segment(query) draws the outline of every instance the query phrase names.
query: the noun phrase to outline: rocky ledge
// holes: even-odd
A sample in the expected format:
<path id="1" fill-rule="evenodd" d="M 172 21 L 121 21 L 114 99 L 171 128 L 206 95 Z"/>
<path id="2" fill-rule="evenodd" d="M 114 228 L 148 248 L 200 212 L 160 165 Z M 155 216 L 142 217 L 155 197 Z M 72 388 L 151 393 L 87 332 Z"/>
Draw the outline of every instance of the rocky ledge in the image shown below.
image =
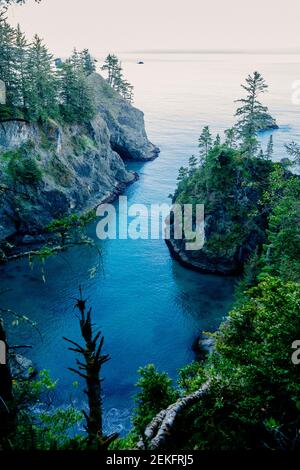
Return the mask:
<path id="1" fill-rule="evenodd" d="M 242 253 L 233 253 L 233 255 L 213 256 L 204 249 L 195 251 L 185 251 L 185 240 L 176 240 L 173 239 L 165 241 L 169 249 L 171 256 L 183 266 L 189 269 L 203 273 L 221 275 L 236 275 L 241 273 L 245 258 L 241 260 Z"/>

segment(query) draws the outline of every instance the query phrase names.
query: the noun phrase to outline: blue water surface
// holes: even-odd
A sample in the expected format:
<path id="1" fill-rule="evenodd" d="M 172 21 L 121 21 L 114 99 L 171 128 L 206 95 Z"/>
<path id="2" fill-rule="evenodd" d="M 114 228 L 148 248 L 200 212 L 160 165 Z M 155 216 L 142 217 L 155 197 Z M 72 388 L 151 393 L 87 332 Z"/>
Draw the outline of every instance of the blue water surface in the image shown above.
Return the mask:
<path id="1" fill-rule="evenodd" d="M 138 368 L 152 362 L 160 371 L 167 371 L 174 380 L 178 369 L 193 359 L 192 343 L 201 330 L 215 330 L 232 304 L 235 279 L 196 273 L 183 268 L 171 258 L 163 240 L 97 240 L 95 234 L 96 222 L 89 227 L 89 233 L 95 240 L 102 253 L 103 268 L 90 279 L 90 271 L 98 262 L 97 252 L 80 246 L 47 261 L 45 268 L 46 283 L 42 280 L 41 265 L 36 265 L 31 269 L 26 259 L 0 268 L 1 289 L 10 288 L 1 297 L 1 304 L 25 314 L 38 324 L 42 337 L 29 326 L 9 327 L 10 343 L 30 344 L 34 347 L 25 353 L 41 368 L 50 370 L 52 377 L 58 380 L 55 402 L 64 405 L 75 399 L 79 406 L 85 406 L 81 380 L 77 389 L 71 383 L 78 379 L 66 368 L 75 364 L 74 352 L 69 352 L 62 336 L 80 341 L 78 322 L 73 307 L 80 283 L 93 308 L 94 323 L 105 334 L 105 350 L 111 355 L 111 361 L 103 367 L 104 383 L 105 423 L 106 429 L 124 432 L 130 428 L 130 420 Z M 278 120 L 281 129 L 274 132 L 275 160 L 284 157 L 284 143 L 297 139 L 300 130 L 299 109 L 292 101 L 292 85 L 300 76 L 299 57 L 294 55 L 184 54 L 145 54 L 144 65 L 137 65 L 134 55 L 121 56 L 126 75 L 135 88 L 135 105 L 144 111 L 148 134 L 151 140 L 161 148 L 160 158 L 152 162 L 127 164 L 140 174 L 140 180 L 127 189 L 128 202 L 145 204 L 169 202 L 168 195 L 174 191 L 178 168 L 186 163 L 191 154 L 197 154 L 197 139 L 202 127 L 210 123 L 213 133 L 220 132 L 233 124 L 234 101 L 241 93 L 239 85 L 247 74 L 257 69 L 264 75 L 270 86 L 270 91 L 265 96 L 265 102 Z M 267 143 L 268 133 L 262 137 L 263 146 Z"/>

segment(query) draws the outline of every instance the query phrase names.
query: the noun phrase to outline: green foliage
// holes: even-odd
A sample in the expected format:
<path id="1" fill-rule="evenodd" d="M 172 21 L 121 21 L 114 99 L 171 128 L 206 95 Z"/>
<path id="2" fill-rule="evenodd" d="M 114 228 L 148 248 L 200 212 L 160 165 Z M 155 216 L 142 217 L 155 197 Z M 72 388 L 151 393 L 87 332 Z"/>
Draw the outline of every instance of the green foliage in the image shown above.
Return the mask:
<path id="1" fill-rule="evenodd" d="M 205 127 L 200 137 L 202 164 L 199 168 L 192 157 L 189 162 L 189 168 L 180 168 L 177 188 L 172 202 L 181 203 L 205 203 L 208 234 L 204 248 L 209 255 L 223 256 L 227 254 L 233 256 L 245 247 L 252 246 L 252 253 L 244 267 L 244 275 L 237 288 L 235 306 L 214 335 L 216 339 L 214 352 L 202 363 L 195 362 L 183 368 L 179 373 L 179 394 L 191 394 L 209 380 L 208 393 L 197 403 L 185 411 L 178 419 L 173 430 L 175 442 L 180 442 L 181 448 L 207 450 L 234 450 L 266 448 L 285 450 L 300 448 L 300 396 L 299 371 L 292 361 L 292 344 L 300 335 L 300 177 L 287 171 L 287 164 L 270 162 L 273 151 L 273 140 L 271 135 L 266 151 L 255 157 L 257 131 L 274 121 L 257 99 L 258 95 L 266 90 L 266 84 L 260 75 L 255 73 L 253 77 L 248 77 L 245 88 L 248 93 L 237 113 L 240 119 L 236 127 L 225 131 L 225 144 L 217 137 L 213 145 L 209 127 Z M 135 429 L 140 435 L 154 413 L 152 393 L 140 395 L 138 421 Z M 299 147 L 294 143 L 287 147 L 288 153 L 296 160 Z M 161 379 L 152 373 L 150 382 L 152 390 Z M 237 148 L 237 137 L 242 145 Z M 157 412 L 166 407 L 159 406 Z M 149 413 L 148 419 L 142 420 Z"/>
<path id="2" fill-rule="evenodd" d="M 178 384 L 181 389 L 186 393 L 191 393 L 195 391 L 200 388 L 203 383 L 205 382 L 206 378 L 205 372 L 201 363 L 196 361 L 195 361 L 190 364 L 184 367 L 179 370 L 178 379 Z"/>
<path id="3" fill-rule="evenodd" d="M 84 123 L 92 119 L 95 113 L 90 91 L 85 78 L 95 71 L 95 61 L 86 48 L 81 52 L 74 51 L 71 57 L 65 61 L 59 69 L 55 70 L 53 66 L 53 58 L 40 38 L 36 35 L 32 43 L 28 44 L 26 39 L 19 26 L 15 29 L 10 26 L 2 13 L 0 17 L 0 79 L 5 82 L 7 94 L 7 106 L 0 109 L 2 119 L 11 117 L 15 118 L 19 116 L 34 122 L 46 123 L 50 119 L 71 122 Z"/>
<path id="4" fill-rule="evenodd" d="M 29 118 L 34 121 L 45 122 L 49 117 L 54 119 L 58 117 L 58 110 L 57 95 L 58 91 L 57 86 L 57 81 L 52 71 L 53 56 L 50 54 L 40 38 L 36 35 L 32 44 L 28 52 L 27 64 L 26 65 L 28 76 L 27 75 L 28 86 L 25 100 Z"/>
<path id="5" fill-rule="evenodd" d="M 300 145 L 293 141 L 293 142 L 290 143 L 285 145 L 288 155 L 292 157 L 294 165 L 295 164 L 299 164 L 300 162 Z"/>
<path id="6" fill-rule="evenodd" d="M 266 153 L 267 158 L 270 159 L 272 157 L 274 150 L 273 140 L 273 136 L 271 135 L 268 142 Z"/>
<path id="7" fill-rule="evenodd" d="M 109 85 L 121 95 L 125 99 L 131 103 L 133 100 L 133 87 L 128 81 L 124 79 L 123 75 L 122 66 L 117 56 L 113 54 L 109 54 L 106 58 L 104 63 L 101 69 L 107 71 L 108 76 L 107 80 Z"/>
<path id="8" fill-rule="evenodd" d="M 166 408 L 177 399 L 178 393 L 172 385 L 172 381 L 166 373 L 159 373 L 156 369 L 154 365 L 150 364 L 145 367 L 140 369 L 139 370 L 140 378 L 137 385 L 140 389 L 135 398 L 136 403 L 137 405 L 133 419 L 135 430 L 138 435 L 142 435 L 146 426 L 159 411 Z"/>
<path id="9" fill-rule="evenodd" d="M 18 380 L 13 382 L 14 389 L 15 405 L 17 409 L 17 425 L 13 435 L 9 437 L 11 445 L 14 450 L 48 450 L 78 448 L 82 448 L 84 444 L 83 438 L 80 434 L 78 428 L 83 419 L 83 415 L 72 406 L 60 408 L 51 408 L 51 402 L 53 393 L 55 392 L 56 384 L 51 378 L 47 371 L 41 371 L 36 379 L 28 381 L 22 381 Z M 36 413 L 33 407 L 39 406 L 40 412 Z"/>
<path id="10" fill-rule="evenodd" d="M 70 58 L 63 63 L 59 69 L 60 91 L 61 112 L 63 117 L 66 122 L 87 122 L 94 117 L 95 111 L 91 96 L 91 92 L 88 87 L 86 81 L 86 76 L 92 73 L 92 59 L 86 49 L 81 53 L 79 53 L 75 50 Z"/>
<path id="11" fill-rule="evenodd" d="M 134 449 L 138 441 L 139 437 L 135 432 L 132 432 L 125 436 L 126 437 L 119 438 L 116 440 L 111 444 L 110 443 L 109 450 L 112 451 L 125 450 L 130 449 Z"/>
<path id="12" fill-rule="evenodd" d="M 266 237 L 263 228 L 266 224 L 270 206 L 269 202 L 264 200 L 264 195 L 269 185 L 268 179 L 273 167 L 271 162 L 257 158 L 246 159 L 238 149 L 234 150 L 224 144 L 214 146 L 208 151 L 207 156 L 203 158 L 201 167 L 196 168 L 192 160 L 189 169 L 183 168 L 179 169 L 178 186 L 172 201 L 181 204 L 204 204 L 206 219 L 210 216 L 213 222 L 211 230 L 207 231 L 205 248 L 211 256 L 224 256 L 232 258 L 247 244 L 246 258 L 255 248 L 255 244 L 248 243 L 248 239 L 256 239 L 263 242 Z"/>
<path id="13" fill-rule="evenodd" d="M 229 148 L 229 149 L 233 149 L 236 148 L 237 144 L 236 146 L 237 133 L 235 127 L 227 129 L 224 131 L 225 139 L 225 146 Z"/>
<path id="14" fill-rule="evenodd" d="M 258 142 L 256 137 L 258 132 L 259 131 L 275 124 L 274 120 L 268 112 L 268 108 L 261 103 L 258 99 L 259 95 L 266 92 L 268 86 L 263 78 L 256 70 L 253 75 L 249 75 L 246 79 L 246 84 L 241 86 L 247 93 L 245 98 L 236 101 L 242 104 L 236 111 L 236 116 L 239 117 L 235 127 L 240 140 L 245 151 L 250 156 L 254 155 L 258 147 Z"/>
<path id="15" fill-rule="evenodd" d="M 278 169 L 276 169 L 273 176 L 273 193 L 271 197 L 274 207 L 269 219 L 268 233 L 268 241 L 265 245 L 262 260 L 264 266 L 261 273 L 269 273 L 280 276 L 282 279 L 300 282 L 300 206 L 299 202 L 300 198 L 300 181 L 298 176 L 291 176 L 278 181 Z"/>
<path id="16" fill-rule="evenodd" d="M 200 162 L 201 162 L 207 158 L 209 150 L 213 147 L 212 146 L 213 142 L 211 132 L 210 134 L 209 126 L 205 126 L 203 129 L 198 141 L 199 152 L 200 158 Z"/>
<path id="17" fill-rule="evenodd" d="M 6 152 L 2 155 L 2 158 L 8 160 L 7 167 L 7 172 L 13 182 L 25 185 L 36 186 L 42 181 L 42 171 L 35 157 L 24 155 L 24 147 L 19 149 Z"/>
<path id="18" fill-rule="evenodd" d="M 84 50 L 80 52 L 81 65 L 84 73 L 87 76 L 95 72 L 96 72 L 96 59 L 92 57 L 88 49 L 84 49 Z"/>

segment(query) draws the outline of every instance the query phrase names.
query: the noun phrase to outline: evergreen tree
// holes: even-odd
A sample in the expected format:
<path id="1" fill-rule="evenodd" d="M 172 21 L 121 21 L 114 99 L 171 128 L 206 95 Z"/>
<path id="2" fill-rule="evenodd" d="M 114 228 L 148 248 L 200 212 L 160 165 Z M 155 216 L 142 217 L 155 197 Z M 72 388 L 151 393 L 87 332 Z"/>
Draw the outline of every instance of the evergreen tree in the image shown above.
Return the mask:
<path id="1" fill-rule="evenodd" d="M 115 90 L 125 99 L 131 103 L 133 100 L 133 86 L 129 84 L 128 80 L 125 80 L 123 74 L 122 65 L 118 58 L 114 54 L 109 54 L 106 58 L 104 64 L 100 69 L 107 71 L 108 76 L 107 80 L 110 86 Z"/>
<path id="2" fill-rule="evenodd" d="M 108 75 L 107 82 L 113 87 L 118 67 L 118 57 L 113 54 L 109 54 L 106 58 L 101 70 L 107 71 Z"/>
<path id="3" fill-rule="evenodd" d="M 19 24 L 16 31 L 15 59 L 16 77 L 16 96 L 15 100 L 17 101 L 19 105 L 26 109 L 27 106 L 27 100 L 29 84 L 28 69 L 27 70 L 28 52 L 28 44 L 24 34 L 21 32 Z"/>
<path id="4" fill-rule="evenodd" d="M 194 172 L 197 168 L 198 161 L 196 157 L 193 154 L 189 159 L 189 173 L 190 175 L 194 173 Z"/>
<path id="5" fill-rule="evenodd" d="M 236 111 L 235 115 L 238 117 L 238 121 L 235 126 L 238 135 L 246 152 L 250 155 L 254 155 L 258 147 L 257 139 L 256 136 L 258 131 L 268 126 L 273 119 L 268 112 L 268 108 L 261 103 L 258 99 L 258 96 L 267 90 L 268 86 L 262 76 L 258 72 L 254 72 L 253 76 L 249 75 L 246 79 L 246 84 L 241 86 L 247 93 L 246 97 L 236 101 L 242 104 Z"/>
<path id="6" fill-rule="evenodd" d="M 69 59 L 69 61 L 72 65 L 75 71 L 81 68 L 82 66 L 81 54 L 78 52 L 76 48 L 74 48 L 72 54 Z"/>
<path id="7" fill-rule="evenodd" d="M 286 150 L 288 154 L 288 155 L 292 157 L 295 163 L 299 164 L 300 162 L 300 145 L 293 141 L 290 143 L 285 145 Z"/>
<path id="8" fill-rule="evenodd" d="M 189 173 L 188 168 L 182 167 L 180 167 L 179 170 L 178 174 L 177 181 L 180 182 L 184 181 L 188 176 Z"/>
<path id="9" fill-rule="evenodd" d="M 55 118 L 58 116 L 57 93 L 57 81 L 52 69 L 53 56 L 50 54 L 40 38 L 36 35 L 30 48 L 29 48 L 27 68 L 30 85 L 28 91 L 28 109 L 30 118 L 36 121 L 44 121 L 49 117 Z"/>
<path id="10" fill-rule="evenodd" d="M 60 86 L 60 99 L 62 114 L 64 119 L 69 122 L 86 122 L 93 118 L 95 110 L 93 105 L 90 91 L 86 82 L 86 75 L 83 68 L 77 62 L 77 55 L 73 54 L 71 58 L 64 62 L 59 70 Z"/>
<path id="11" fill-rule="evenodd" d="M 89 49 L 84 49 L 80 54 L 81 64 L 84 72 L 87 76 L 95 72 L 96 72 L 96 60 L 93 58 L 88 50 Z"/>
<path id="12" fill-rule="evenodd" d="M 16 87 L 15 62 L 15 48 L 16 32 L 7 22 L 4 13 L 0 11 L 0 79 L 5 82 L 6 88 L 6 97 L 8 105 L 12 105 L 16 104 L 15 101 Z"/>
<path id="13" fill-rule="evenodd" d="M 213 145 L 216 146 L 220 146 L 221 144 L 221 138 L 219 134 L 219 132 L 216 136 L 215 140 Z"/>
<path id="14" fill-rule="evenodd" d="M 234 128 L 228 128 L 230 129 L 226 129 L 224 133 L 225 135 L 225 145 L 231 149 L 236 148 L 236 129 Z"/>
<path id="15" fill-rule="evenodd" d="M 268 142 L 266 153 L 266 157 L 270 160 L 273 154 L 273 136 L 271 135 Z"/>
<path id="16" fill-rule="evenodd" d="M 212 136 L 209 129 L 209 126 L 205 126 L 203 129 L 198 141 L 198 143 L 200 158 L 201 164 L 205 160 L 207 156 L 209 151 L 212 147 Z"/>

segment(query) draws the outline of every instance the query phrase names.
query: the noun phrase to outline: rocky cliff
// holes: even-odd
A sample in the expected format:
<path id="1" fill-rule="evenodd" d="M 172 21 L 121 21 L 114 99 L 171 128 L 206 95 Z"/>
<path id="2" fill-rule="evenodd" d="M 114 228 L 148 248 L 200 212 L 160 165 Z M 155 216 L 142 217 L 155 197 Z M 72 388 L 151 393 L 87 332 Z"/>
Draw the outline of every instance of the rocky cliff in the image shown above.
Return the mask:
<path id="1" fill-rule="evenodd" d="M 100 75 L 94 74 L 88 78 L 98 112 L 93 120 L 85 125 L 70 125 L 58 123 L 50 120 L 45 126 L 15 121 L 0 123 L 0 241 L 18 234 L 25 235 L 35 235 L 53 219 L 74 212 L 79 213 L 96 206 L 102 201 L 115 197 L 125 186 L 136 179 L 136 175 L 126 169 L 123 159 L 146 160 L 155 158 L 159 151 L 147 138 L 144 124 L 143 113 L 132 106 L 111 89 Z"/>
<path id="2" fill-rule="evenodd" d="M 118 153 L 124 160 L 150 160 L 158 157 L 159 149 L 148 141 L 145 129 L 143 113 L 139 110 L 132 106 L 110 87 L 106 81 L 98 74 L 93 74 L 88 77 L 88 82 L 93 93 L 95 105 L 100 116 L 102 116 L 108 127 L 110 135 L 110 142 L 112 149 Z"/>
<path id="3" fill-rule="evenodd" d="M 271 161 L 256 158 L 246 159 L 236 151 L 221 151 L 217 150 L 210 155 L 210 161 L 195 171 L 178 185 L 173 201 L 180 204 L 190 203 L 197 204 L 204 204 L 205 216 L 204 226 L 205 232 L 205 242 L 203 248 L 199 250 L 186 250 L 186 242 L 184 238 L 180 240 L 174 239 L 166 240 L 168 246 L 173 257 L 186 267 L 202 272 L 225 275 L 241 273 L 245 263 L 258 247 L 265 243 L 267 220 L 270 208 L 267 202 L 266 195 L 269 190 L 269 177 L 274 167 Z"/>

